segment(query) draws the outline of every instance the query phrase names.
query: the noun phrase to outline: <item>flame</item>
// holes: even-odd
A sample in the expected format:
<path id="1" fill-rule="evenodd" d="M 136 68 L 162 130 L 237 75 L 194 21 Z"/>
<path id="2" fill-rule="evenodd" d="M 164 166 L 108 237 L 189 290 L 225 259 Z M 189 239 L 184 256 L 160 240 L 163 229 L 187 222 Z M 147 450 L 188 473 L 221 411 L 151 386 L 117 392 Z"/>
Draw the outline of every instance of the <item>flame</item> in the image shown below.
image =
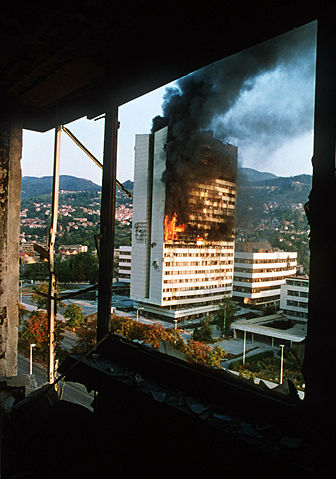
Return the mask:
<path id="1" fill-rule="evenodd" d="M 170 221 L 169 220 L 169 216 L 165 214 L 164 229 L 164 239 L 165 241 L 169 240 L 173 240 L 175 239 L 176 233 L 183 232 L 186 230 L 187 225 L 185 224 L 177 225 L 177 213 L 175 212 L 172 217 Z"/>

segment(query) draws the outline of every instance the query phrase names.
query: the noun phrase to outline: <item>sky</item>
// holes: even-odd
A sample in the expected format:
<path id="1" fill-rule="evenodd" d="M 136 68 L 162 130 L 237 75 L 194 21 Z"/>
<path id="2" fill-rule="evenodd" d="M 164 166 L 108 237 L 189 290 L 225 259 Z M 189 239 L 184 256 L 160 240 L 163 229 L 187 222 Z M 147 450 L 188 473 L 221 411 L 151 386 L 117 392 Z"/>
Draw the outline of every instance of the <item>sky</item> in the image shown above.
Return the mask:
<path id="1" fill-rule="evenodd" d="M 236 96 L 230 107 L 218 112 L 213 121 L 215 136 L 238 146 L 238 157 L 239 165 L 273 173 L 280 176 L 292 176 L 304 173 L 312 174 L 311 160 L 313 145 L 313 126 L 315 71 L 315 51 L 310 42 L 310 49 L 303 51 L 299 43 L 297 54 L 292 55 L 267 69 L 259 71 L 240 91 Z M 181 84 L 177 81 L 162 87 L 119 107 L 118 156 L 118 165 L 117 176 L 119 181 L 133 180 L 135 133 L 150 133 L 153 117 L 162 114 L 163 99 L 167 99 L 167 91 L 179 93 Z M 24 130 L 23 137 L 22 176 L 51 176 L 53 165 L 54 129 L 45 133 L 40 133 Z M 61 160 L 60 173 L 88 179 L 101 185 L 101 170 L 72 141 L 63 131 L 61 141 Z M 91 152 L 102 162 L 103 152 L 104 120 L 90 120 L 83 118 L 66 125 Z M 315 35 L 315 28 L 312 24 L 307 27 L 308 35 Z M 222 63 L 216 62 L 222 69 L 228 68 L 226 59 Z M 221 80 L 220 89 L 226 89 L 225 83 Z M 238 54 L 232 63 L 236 60 L 240 58 Z"/>

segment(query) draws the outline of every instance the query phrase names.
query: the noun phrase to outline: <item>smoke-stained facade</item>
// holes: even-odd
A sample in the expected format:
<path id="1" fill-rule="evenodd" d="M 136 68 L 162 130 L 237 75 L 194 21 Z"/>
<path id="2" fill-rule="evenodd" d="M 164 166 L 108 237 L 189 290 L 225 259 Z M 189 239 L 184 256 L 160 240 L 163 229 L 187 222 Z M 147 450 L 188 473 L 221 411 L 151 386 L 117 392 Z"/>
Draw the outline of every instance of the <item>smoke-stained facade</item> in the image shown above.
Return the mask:
<path id="1" fill-rule="evenodd" d="M 225 144 L 213 138 L 211 132 L 198 133 L 198 146 L 176 162 L 169 161 L 169 131 L 167 126 L 151 135 L 137 135 L 135 149 L 134 204 L 132 238 L 132 269 L 131 298 L 138 302 L 140 308 L 155 316 L 173 320 L 182 320 L 204 315 L 218 309 L 218 303 L 232 294 L 234 243 L 234 229 L 236 188 L 237 150 L 234 146 Z"/>

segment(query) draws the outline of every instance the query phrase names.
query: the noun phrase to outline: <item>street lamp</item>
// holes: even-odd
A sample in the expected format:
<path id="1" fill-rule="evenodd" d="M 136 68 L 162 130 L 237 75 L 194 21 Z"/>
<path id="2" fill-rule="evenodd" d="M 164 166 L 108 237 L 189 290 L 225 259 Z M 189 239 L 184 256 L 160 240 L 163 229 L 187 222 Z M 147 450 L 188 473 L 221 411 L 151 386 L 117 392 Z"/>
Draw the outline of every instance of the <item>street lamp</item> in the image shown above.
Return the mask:
<path id="1" fill-rule="evenodd" d="M 29 374 L 32 375 L 32 351 L 33 349 L 36 345 L 37 344 L 31 343 L 30 346 L 30 370 Z"/>
<path id="2" fill-rule="evenodd" d="M 280 384 L 284 383 L 283 382 L 283 365 L 284 353 L 284 349 L 285 345 L 281 344 L 279 345 L 281 349 L 281 359 L 280 376 Z"/>
<path id="3" fill-rule="evenodd" d="M 243 350 L 243 365 L 245 365 L 246 349 L 246 330 L 244 330 L 244 335 Z"/>

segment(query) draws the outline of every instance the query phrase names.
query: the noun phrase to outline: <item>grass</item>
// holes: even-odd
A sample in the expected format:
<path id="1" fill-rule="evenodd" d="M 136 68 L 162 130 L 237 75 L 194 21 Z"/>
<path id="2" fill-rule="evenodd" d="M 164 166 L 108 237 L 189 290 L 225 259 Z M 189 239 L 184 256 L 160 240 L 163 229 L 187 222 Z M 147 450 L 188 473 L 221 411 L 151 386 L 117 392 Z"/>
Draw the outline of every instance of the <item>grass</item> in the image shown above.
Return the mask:
<path id="1" fill-rule="evenodd" d="M 237 360 L 232 364 L 231 368 L 239 373 L 243 378 L 258 378 L 270 381 L 276 383 L 280 383 L 280 374 L 281 362 L 279 357 L 272 355 L 273 356 L 257 358 L 259 357 L 246 358 L 246 362 L 245 365 L 239 364 Z M 291 358 L 284 361 L 283 370 L 283 379 L 285 382 L 288 378 L 293 381 L 297 388 L 302 390 L 305 382 L 300 365 L 292 356 Z"/>

